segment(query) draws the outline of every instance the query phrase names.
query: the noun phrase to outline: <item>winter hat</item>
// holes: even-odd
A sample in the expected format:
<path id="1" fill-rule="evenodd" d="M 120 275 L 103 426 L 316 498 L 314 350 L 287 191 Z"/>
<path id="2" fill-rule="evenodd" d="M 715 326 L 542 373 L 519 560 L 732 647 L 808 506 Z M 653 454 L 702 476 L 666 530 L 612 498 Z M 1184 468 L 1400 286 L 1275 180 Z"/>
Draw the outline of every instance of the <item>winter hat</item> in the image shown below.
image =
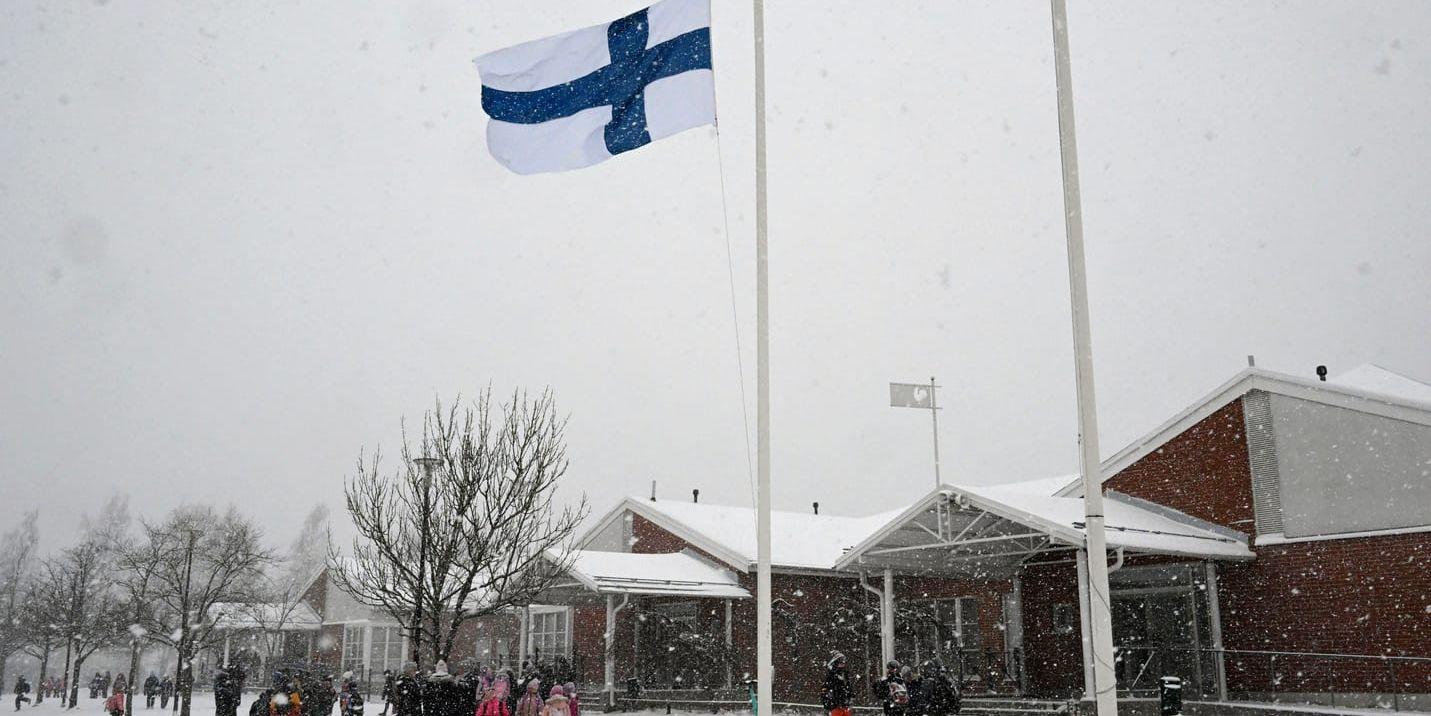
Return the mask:
<path id="1" fill-rule="evenodd" d="M 565 692 L 564 688 L 560 684 L 552 687 L 550 694 L 551 697 L 564 696 Z"/>
<path id="2" fill-rule="evenodd" d="M 509 693 L 509 686 L 507 678 L 505 676 L 496 678 L 493 688 L 494 697 L 499 700 L 505 701 Z"/>
<path id="3" fill-rule="evenodd" d="M 574 682 L 567 682 L 564 686 L 564 693 L 568 695 L 569 697 L 573 697 L 577 695 L 577 693 Z"/>
<path id="4" fill-rule="evenodd" d="M 433 675 L 444 676 L 448 675 L 448 668 L 446 660 L 439 660 L 436 664 Z"/>
<path id="5" fill-rule="evenodd" d="M 903 678 L 907 678 L 911 675 L 912 671 L 911 667 L 905 666 L 900 669 L 900 676 Z"/>
<path id="6" fill-rule="evenodd" d="M 886 669 L 899 669 L 901 665 L 897 660 L 890 660 L 886 665 Z"/>
<path id="7" fill-rule="evenodd" d="M 838 662 L 845 660 L 845 655 L 839 651 L 835 651 L 827 663 L 827 668 L 834 669 Z"/>

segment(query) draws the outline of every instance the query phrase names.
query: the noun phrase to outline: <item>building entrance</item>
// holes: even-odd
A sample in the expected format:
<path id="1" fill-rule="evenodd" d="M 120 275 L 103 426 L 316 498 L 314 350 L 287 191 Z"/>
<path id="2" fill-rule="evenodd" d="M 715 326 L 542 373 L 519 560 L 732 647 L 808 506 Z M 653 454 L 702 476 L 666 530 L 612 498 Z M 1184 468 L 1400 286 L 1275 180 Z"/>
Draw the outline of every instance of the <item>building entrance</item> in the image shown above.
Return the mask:
<path id="1" fill-rule="evenodd" d="M 1177 676 L 1183 680 L 1185 697 L 1212 695 L 1215 690 L 1216 655 L 1207 649 L 1212 640 L 1205 574 L 1201 564 L 1124 568 L 1110 575 L 1113 626 L 1119 691 L 1143 694 L 1156 692 L 1160 676 Z"/>

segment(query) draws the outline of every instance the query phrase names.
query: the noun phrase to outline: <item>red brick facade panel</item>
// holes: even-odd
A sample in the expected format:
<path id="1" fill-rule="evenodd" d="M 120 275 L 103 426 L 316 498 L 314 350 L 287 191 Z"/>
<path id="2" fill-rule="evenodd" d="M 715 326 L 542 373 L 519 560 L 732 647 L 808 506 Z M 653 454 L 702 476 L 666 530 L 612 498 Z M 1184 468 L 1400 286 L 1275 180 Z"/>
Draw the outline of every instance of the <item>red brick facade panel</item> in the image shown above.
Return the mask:
<path id="1" fill-rule="evenodd" d="M 1027 568 L 1021 581 L 1025 660 L 1030 694 L 1043 697 L 1065 697 L 1083 689 L 1082 649 L 1076 565 L 1071 564 Z M 1055 622 L 1056 614 L 1061 612 L 1062 623 Z"/>
<path id="2" fill-rule="evenodd" d="M 1105 482 L 1105 491 L 1113 491 L 1159 504 L 1195 517 L 1249 534 L 1255 533 L 1250 466 L 1245 434 L 1242 401 L 1238 399 L 1221 408 Z"/>
<path id="3" fill-rule="evenodd" d="M 1259 547 L 1256 561 L 1219 567 L 1219 588 L 1225 647 L 1232 650 L 1279 651 L 1346 654 L 1431 656 L 1431 534 L 1426 533 L 1297 543 Z M 1263 692 L 1273 683 L 1282 691 L 1366 691 L 1370 683 L 1389 682 L 1390 670 L 1382 661 L 1280 657 L 1280 664 L 1267 655 L 1238 657 L 1227 669 L 1230 689 Z M 1408 666 L 1397 673 L 1400 680 L 1419 678 L 1422 692 L 1431 680 L 1431 667 L 1415 671 Z"/>

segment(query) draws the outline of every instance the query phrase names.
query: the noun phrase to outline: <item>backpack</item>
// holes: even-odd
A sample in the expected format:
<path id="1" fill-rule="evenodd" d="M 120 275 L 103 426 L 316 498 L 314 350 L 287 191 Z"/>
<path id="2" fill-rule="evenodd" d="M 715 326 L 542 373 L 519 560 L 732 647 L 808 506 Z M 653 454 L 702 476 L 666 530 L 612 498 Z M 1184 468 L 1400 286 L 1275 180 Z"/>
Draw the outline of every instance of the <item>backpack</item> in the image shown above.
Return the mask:
<path id="1" fill-rule="evenodd" d="M 889 701 L 892 705 L 899 706 L 907 706 L 909 703 L 909 694 L 907 689 L 903 683 L 892 682 L 888 684 L 889 692 Z"/>

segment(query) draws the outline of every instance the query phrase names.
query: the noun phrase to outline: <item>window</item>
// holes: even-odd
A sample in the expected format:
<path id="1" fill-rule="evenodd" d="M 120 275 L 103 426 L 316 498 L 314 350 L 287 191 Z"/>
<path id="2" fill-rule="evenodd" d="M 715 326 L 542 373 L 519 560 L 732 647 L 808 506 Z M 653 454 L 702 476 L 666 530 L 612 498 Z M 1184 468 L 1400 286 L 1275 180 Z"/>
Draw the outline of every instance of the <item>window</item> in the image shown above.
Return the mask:
<path id="1" fill-rule="evenodd" d="M 1052 622 L 1054 631 L 1058 633 L 1070 633 L 1075 630 L 1077 621 L 1073 604 L 1069 603 L 1062 603 L 1053 605 L 1052 612 Z"/>
<path id="2" fill-rule="evenodd" d="M 564 656 L 568 654 L 568 614 L 566 608 L 558 608 L 548 611 L 532 611 L 530 626 L 530 640 L 533 654 L 539 659 L 545 659 L 557 656 Z"/>
<path id="3" fill-rule="evenodd" d="M 364 642 L 364 634 L 365 628 L 361 625 L 348 625 L 344 627 L 343 638 L 342 667 L 343 671 L 351 671 L 358 674 L 363 670 Z"/>
<path id="4" fill-rule="evenodd" d="M 505 668 L 512 665 L 510 640 L 504 638 L 486 637 L 477 640 L 475 655 L 479 664 L 496 669 Z"/>
<path id="5" fill-rule="evenodd" d="M 369 658 L 366 665 L 370 670 L 370 674 L 380 674 L 385 670 L 391 670 L 395 673 L 401 669 L 403 655 L 404 641 L 401 627 L 370 627 L 370 637 Z"/>

